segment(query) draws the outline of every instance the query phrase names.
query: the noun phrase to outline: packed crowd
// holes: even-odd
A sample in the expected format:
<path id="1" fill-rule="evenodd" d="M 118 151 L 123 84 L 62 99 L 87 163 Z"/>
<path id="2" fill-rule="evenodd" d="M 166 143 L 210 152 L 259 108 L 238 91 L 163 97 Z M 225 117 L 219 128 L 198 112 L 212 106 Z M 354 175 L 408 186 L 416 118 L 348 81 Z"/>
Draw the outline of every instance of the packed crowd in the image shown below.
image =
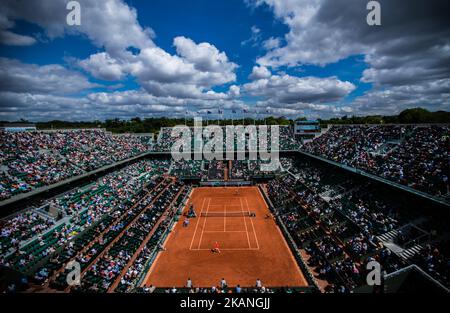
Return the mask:
<path id="1" fill-rule="evenodd" d="M 271 175 L 278 173 L 285 172 L 290 170 L 293 164 L 293 160 L 291 158 L 281 157 L 282 158 L 274 159 L 269 161 L 253 160 L 239 160 L 231 161 L 230 178 L 233 179 L 248 179 L 252 177 L 258 176 Z M 266 163 L 267 168 L 261 167 Z M 269 162 L 271 164 L 269 167 Z"/>
<path id="2" fill-rule="evenodd" d="M 450 286 L 450 242 L 447 240 L 438 244 L 432 245 L 426 245 L 426 247 L 413 257 L 412 261 L 423 269 L 432 276 L 437 278 L 440 281 L 446 286 Z"/>
<path id="3" fill-rule="evenodd" d="M 48 262 L 47 267 L 55 271 L 71 260 L 77 260 L 80 264 L 81 270 L 85 271 L 88 267 L 100 254 L 104 250 L 113 242 L 130 222 L 145 206 L 149 201 L 166 187 L 169 182 L 161 177 L 157 178 L 149 182 L 146 188 L 151 192 L 143 191 L 135 196 L 136 200 L 134 204 L 125 206 L 121 205 L 111 214 L 107 214 L 99 221 L 81 233 L 69 243 L 63 247 L 62 251 L 56 255 Z M 68 273 L 67 271 L 59 272 L 51 283 L 52 288 L 63 290 L 67 288 L 66 278 Z"/>
<path id="4" fill-rule="evenodd" d="M 308 254 L 308 266 L 316 273 L 316 278 L 327 281 L 328 285 L 325 290 L 329 292 L 348 292 L 363 282 L 360 274 L 363 270 L 362 263 L 378 251 L 378 246 L 360 234 L 360 230 L 348 220 L 339 212 L 328 206 L 328 204 L 302 184 L 297 182 L 292 178 L 284 177 L 269 183 L 268 188 L 269 196 L 272 200 L 276 208 L 276 214 L 281 218 L 299 247 Z"/>
<path id="5" fill-rule="evenodd" d="M 427 217 L 420 213 L 420 208 L 405 207 L 400 202 L 372 183 L 363 182 L 340 171 L 338 175 L 328 168 L 323 168 L 309 162 L 295 165 L 298 179 L 288 174 L 273 180 L 267 185 L 268 194 L 275 207 L 275 214 L 281 218 L 299 248 L 304 250 L 308 256 L 308 264 L 315 272 L 318 278 L 328 282 L 327 292 L 347 292 L 364 283 L 366 274 L 365 265 L 372 260 L 379 261 L 385 273 L 391 273 L 411 263 L 417 264 L 435 278 L 448 286 L 449 269 L 450 259 L 443 239 L 435 241 L 408 260 L 400 257 L 384 247 L 378 236 L 400 228 L 414 221 L 421 221 L 420 227 L 425 229 L 427 224 L 432 224 L 436 238 L 444 238 L 448 235 L 448 227 L 439 223 L 440 217 Z M 328 193 L 331 183 L 340 187 L 336 193 Z M 407 234 L 413 237 L 404 241 L 414 242 L 414 234 Z"/>
<path id="6" fill-rule="evenodd" d="M 172 161 L 170 173 L 175 176 L 179 177 L 188 178 L 202 178 L 204 174 L 202 168 L 203 161 L 201 160 L 181 160 L 179 161 Z"/>
<path id="7" fill-rule="evenodd" d="M 230 178 L 233 179 L 248 179 L 249 175 L 248 160 L 236 160 L 231 162 Z"/>
<path id="8" fill-rule="evenodd" d="M 137 190 L 141 190 L 149 178 L 166 173 L 169 168 L 169 160 L 165 159 L 154 159 L 150 161 L 146 160 L 140 161 L 130 165 L 121 170 L 105 175 L 95 182 L 83 187 L 75 189 L 63 195 L 49 201 L 50 206 L 57 207 L 64 215 L 74 215 L 74 213 L 80 213 L 83 209 L 88 217 L 88 223 L 93 223 L 97 217 L 109 212 L 109 210 L 125 200 L 130 199 L 132 202 L 133 196 Z M 80 216 L 75 216 L 73 221 L 75 222 L 81 218 Z"/>
<path id="9" fill-rule="evenodd" d="M 43 219 L 34 209 L 5 220 L 2 229 L 2 253 L 0 263 L 13 267 L 23 272 L 33 274 L 37 280 L 46 279 L 54 266 L 58 264 L 53 254 L 57 250 L 64 246 L 70 249 L 79 237 L 79 233 L 93 236 L 92 227 L 105 230 L 104 226 L 113 221 L 124 211 L 136 204 L 145 195 L 145 190 L 155 185 L 161 174 L 167 172 L 169 165 L 169 160 L 143 160 L 130 165 L 120 170 L 107 175 L 85 188 L 77 188 L 63 195 L 48 201 L 49 205 L 55 207 L 58 211 L 59 222 Z M 52 266 L 39 268 L 40 263 L 51 263 L 55 261 Z M 34 237 L 35 239 L 28 243 L 26 242 Z"/>
<path id="10" fill-rule="evenodd" d="M 44 232 L 54 225 L 54 221 L 46 218 L 33 211 L 25 211 L 27 212 L 20 213 L 4 221 L 0 221 L 1 232 L 0 243 L 0 255 L 4 255 L 12 249 L 16 249 L 19 248 L 20 243 L 29 239 L 36 235 Z"/>
<path id="11" fill-rule="evenodd" d="M 139 253 L 138 249 L 141 245 L 146 243 L 146 238 L 161 216 L 172 206 L 182 187 L 184 186 L 180 183 L 169 184 L 168 188 L 164 189 L 157 199 L 147 198 L 150 200 L 142 202 L 134 210 L 140 213 L 136 215 L 130 214 L 134 217 L 128 226 L 124 224 L 124 231 L 120 234 L 118 239 L 91 265 L 82 278 L 82 283 L 80 287 L 74 288 L 78 291 L 106 292 L 111 288 L 113 283 L 120 278 L 121 273 L 128 264 L 134 260 L 132 256 Z"/>
<path id="12" fill-rule="evenodd" d="M 135 156 L 150 149 L 139 137 L 125 134 L 116 136 L 102 130 L 75 130 L 71 131 L 41 132 L 37 131 L 29 132 L 0 132 L 0 201 L 21 193 L 26 192 L 39 187 L 46 186 L 100 167 Z"/>
<path id="13" fill-rule="evenodd" d="M 279 126 L 279 144 L 280 150 L 298 150 L 301 143 L 294 135 L 293 130 L 291 126 Z M 162 127 L 158 139 L 154 146 L 154 151 L 163 151 L 167 152 L 170 151 L 175 141 L 180 140 L 183 136 L 176 137 L 172 137 L 172 128 L 166 127 Z M 234 133 L 233 143 L 235 151 L 241 150 L 240 146 L 245 144 L 245 150 L 249 151 L 249 146 L 257 147 L 259 138 L 263 135 L 257 126 L 255 136 L 250 136 L 248 132 L 245 135 L 245 143 L 240 141 L 242 138 L 238 139 L 237 133 Z M 267 126 L 267 137 L 266 148 L 270 151 L 272 142 L 271 133 L 271 126 Z M 227 139 L 226 127 L 221 126 L 223 137 L 223 151 L 227 151 Z M 190 127 L 191 133 L 191 149 L 194 149 L 194 132 L 192 127 Z M 203 145 L 211 138 L 206 138 L 203 133 L 201 140 Z M 253 140 L 251 144 L 249 142 Z"/>
<path id="14" fill-rule="evenodd" d="M 325 291 L 343 293 L 348 292 L 365 282 L 366 264 L 373 260 L 380 262 L 385 273 L 391 273 L 411 263 L 416 264 L 445 285 L 450 286 L 450 252 L 448 245 L 448 221 L 437 216 L 425 216 L 417 208 L 406 205 L 374 183 L 312 162 L 281 158 L 282 168 L 274 172 L 261 170 L 261 161 L 173 161 L 157 159 L 139 161 L 104 176 L 85 186 L 79 187 L 44 202 L 59 213 L 54 219 L 43 215 L 33 208 L 0 221 L 0 264 L 27 274 L 37 283 L 50 282 L 51 288 L 67 290 L 65 263 L 76 259 L 82 266 L 83 284 L 72 291 L 106 292 L 113 287 L 116 292 L 154 292 L 154 286 L 136 289 L 136 283 L 152 261 L 171 222 L 174 212 L 167 209 L 178 207 L 188 190 L 184 184 L 161 174 L 170 173 L 178 177 L 184 176 L 222 180 L 227 172 L 230 179 L 246 179 L 251 176 L 282 174 L 269 182 L 267 189 L 275 213 L 286 227 L 297 245 L 307 256 L 308 265 L 320 279 L 328 281 Z M 445 196 L 448 192 L 449 130 L 448 126 L 346 126 L 331 128 L 328 132 L 305 145 L 304 149 L 308 152 L 385 177 L 437 196 Z M 148 149 L 142 139 L 130 135 L 114 136 L 99 130 L 93 131 L 2 133 L 0 156 L 0 200 L 45 185 L 142 153 Z M 396 230 L 395 244 L 415 243 L 418 235 L 404 227 L 410 223 L 415 223 L 431 234 L 427 243 L 409 259 L 401 258 L 383 245 L 380 236 Z M 240 287 L 230 288 L 221 285 L 211 288 L 168 289 L 164 292 L 222 293 L 227 292 L 274 292 L 262 286 L 244 289 Z M 172 139 L 164 141 L 168 133 L 163 128 L 157 149 L 165 152 Z M 289 150 L 295 144 L 289 139 L 283 149 Z M 284 129 L 282 137 L 292 138 Z"/>
<path id="15" fill-rule="evenodd" d="M 275 174 L 288 171 L 293 167 L 293 162 L 292 158 L 281 157 L 281 158 L 268 161 L 254 160 L 243 160 L 219 161 L 215 159 L 210 161 L 202 160 L 186 160 L 172 161 L 170 169 L 170 173 L 178 177 L 187 178 L 195 178 L 205 180 L 207 179 L 212 180 L 224 179 L 225 172 L 228 171 L 228 179 L 241 180 L 247 180 L 256 177 L 272 176 Z M 267 168 L 262 166 L 266 164 Z"/>
<path id="16" fill-rule="evenodd" d="M 215 180 L 222 180 L 224 177 L 224 169 L 226 165 L 225 164 L 223 161 L 218 161 L 214 159 L 215 160 L 212 160 L 207 163 L 208 169 L 208 179 Z"/>
<path id="17" fill-rule="evenodd" d="M 158 138 L 153 147 L 154 151 L 163 152 L 170 152 L 173 145 L 176 141 L 177 140 L 179 140 L 181 136 L 177 138 L 178 137 L 173 137 L 171 136 L 172 128 L 167 127 L 163 127 L 160 131 Z"/>
<path id="18" fill-rule="evenodd" d="M 147 151 L 149 147 L 143 143 L 139 137 L 129 134 L 115 135 L 99 130 L 92 130 L 88 131 L 79 131 L 59 132 L 51 134 L 52 138 L 53 148 L 57 150 L 60 154 L 64 156 L 72 163 L 86 171 L 88 171 L 123 160 Z"/>
<path id="19" fill-rule="evenodd" d="M 130 266 L 128 268 L 126 272 L 121 278 L 114 292 L 129 292 L 135 289 L 138 285 L 141 279 L 144 277 L 150 266 L 156 258 L 156 254 L 162 249 L 162 241 L 165 237 L 173 224 L 175 212 L 174 211 L 170 211 L 164 220 L 159 225 L 151 237 L 144 246 Z M 190 192 L 190 188 L 186 187 L 176 199 L 172 206 L 176 209 L 182 205 L 185 198 Z"/>
<path id="20" fill-rule="evenodd" d="M 334 126 L 321 136 L 303 145 L 302 150 L 349 166 L 354 167 L 439 197 L 448 197 L 450 189 L 449 181 L 450 173 L 449 161 L 450 127 L 434 125 L 428 126 L 408 126 L 386 125 L 364 126 Z"/>

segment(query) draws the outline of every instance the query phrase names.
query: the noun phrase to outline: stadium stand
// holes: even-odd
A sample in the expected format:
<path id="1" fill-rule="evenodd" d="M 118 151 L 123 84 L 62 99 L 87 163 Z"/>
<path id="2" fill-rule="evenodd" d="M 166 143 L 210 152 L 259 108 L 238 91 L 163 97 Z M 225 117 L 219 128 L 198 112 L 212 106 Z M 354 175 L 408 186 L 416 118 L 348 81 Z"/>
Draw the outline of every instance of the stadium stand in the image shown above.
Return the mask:
<path id="1" fill-rule="evenodd" d="M 213 180 L 222 180 L 224 177 L 224 169 L 225 165 L 224 165 L 223 161 L 212 160 L 212 161 L 207 162 L 206 167 L 207 165 L 208 171 L 208 179 Z"/>
<path id="2" fill-rule="evenodd" d="M 449 165 L 450 128 L 446 125 L 357 125 L 353 126 L 333 126 L 327 132 L 302 146 L 302 150 L 334 161 L 345 165 L 360 169 L 435 196 L 449 200 L 450 190 L 449 180 L 450 175 L 448 163 Z"/>
<path id="3" fill-rule="evenodd" d="M 104 227 L 104 222 L 113 222 L 115 216 L 128 207 L 132 206 L 148 186 L 153 184 L 158 175 L 168 171 L 169 161 L 145 160 L 133 164 L 119 171 L 105 176 L 86 188 L 76 189 L 49 201 L 50 206 L 56 207 L 60 213 L 58 221 L 53 221 L 54 227 L 44 234 L 41 229 L 25 228 L 21 232 L 11 231 L 7 228 L 2 229 L 2 247 L 4 242 L 14 242 L 14 245 L 5 245 L 2 252 L 8 247 L 9 253 L 3 262 L 31 275 L 35 275 L 36 280 L 41 280 L 47 278 L 51 272 L 49 268 L 45 267 L 39 268 L 40 264 L 50 261 L 54 258 L 53 254 L 64 245 L 71 248 L 74 240 L 78 240 L 79 234 L 95 235 L 89 230 L 93 227 Z M 19 221 L 23 219 L 22 214 L 6 220 L 6 225 L 15 225 Z M 34 219 L 38 216 L 36 212 L 30 211 L 27 216 L 31 226 Z M 41 223 L 41 228 L 47 224 Z M 43 234 L 36 236 L 39 231 Z M 10 248 L 16 248 L 13 252 Z M 32 237 L 36 238 L 29 242 Z"/>
<path id="4" fill-rule="evenodd" d="M 0 132 L 0 155 L 0 200 L 7 199 L 17 194 L 26 192 L 39 187 L 50 185 L 63 180 L 92 170 L 148 151 L 149 146 L 143 143 L 140 137 L 129 135 L 116 136 L 102 130 L 70 130 L 66 131 L 44 132 L 40 131 L 24 132 Z"/>
<path id="5" fill-rule="evenodd" d="M 448 227 L 439 222 L 440 216 L 425 216 L 420 213 L 420 208 L 405 206 L 384 191 L 380 193 L 380 186 L 375 186 L 370 181 L 364 184 L 344 172 L 330 173 L 330 168 L 322 168 L 312 163 L 307 162 L 302 164 L 297 164 L 297 177 L 288 174 L 270 181 L 268 185 L 268 193 L 276 208 L 276 214 L 280 216 L 299 246 L 309 257 L 309 265 L 314 268 L 318 278 L 327 281 L 323 290 L 335 292 L 348 292 L 363 284 L 366 273 L 365 264 L 373 259 L 379 261 L 386 273 L 392 273 L 410 264 L 416 264 L 446 287 L 449 283 L 448 271 L 445 267 L 448 262 Z M 433 230 L 427 231 L 425 225 L 430 225 Z M 334 184 L 335 190 L 329 190 Z M 417 231 L 405 231 L 411 229 Z"/>
<path id="6" fill-rule="evenodd" d="M 291 126 L 279 126 L 279 140 L 280 150 L 287 151 L 292 150 L 294 151 L 299 149 L 301 143 L 294 135 L 293 130 Z M 157 140 L 154 146 L 154 151 L 163 152 L 169 152 L 171 148 L 175 141 L 179 139 L 171 136 L 172 128 L 162 127 Z M 267 139 L 267 148 L 270 152 L 271 148 L 271 126 L 267 124 L 267 130 L 268 134 Z M 223 136 L 224 136 L 223 150 L 226 151 L 226 127 L 222 127 Z M 234 134 L 234 149 L 238 151 L 237 140 L 237 136 L 238 135 Z M 246 137 L 245 150 L 249 151 L 249 146 L 248 142 L 249 136 L 247 133 Z M 258 139 L 260 135 L 260 129 L 256 127 Z M 194 138 L 192 138 L 191 149 L 195 148 L 194 147 Z M 208 139 L 202 136 L 203 145 Z M 191 134 L 194 134 L 193 128 L 190 127 Z"/>
<path id="7" fill-rule="evenodd" d="M 202 169 L 203 167 L 203 161 L 201 160 L 184 160 L 182 161 L 172 161 L 170 172 L 172 175 L 183 178 L 196 178 L 200 179 L 203 178 L 204 174 Z"/>
<path id="8" fill-rule="evenodd" d="M 441 210 L 437 204 L 409 193 L 409 189 L 399 190 L 385 183 L 329 163 L 322 158 L 381 177 L 445 200 L 449 194 L 449 127 L 444 125 L 352 125 L 348 126 L 333 126 L 302 146 L 293 134 L 291 127 L 280 127 L 281 167 L 274 171 L 261 169 L 262 160 L 209 160 L 175 161 L 169 158 L 169 151 L 175 139 L 170 136 L 170 128 L 162 128 L 155 144 L 151 144 L 151 136 L 113 135 L 103 130 L 79 130 L 39 132 L 1 133 L 0 200 L 4 200 L 122 160 L 139 157 L 59 193 L 55 196 L 46 196 L 0 221 L 0 267 L 27 277 L 28 291 L 103 292 L 234 293 L 311 292 L 316 286 L 323 292 L 347 293 L 366 289 L 367 264 L 374 260 L 379 262 L 386 277 L 394 281 L 388 288 L 400 290 L 408 289 L 398 281 L 398 276 L 430 282 L 442 290 L 450 286 L 448 210 Z M 179 218 L 193 188 L 204 183 L 223 187 L 230 181 L 237 186 L 241 184 L 258 185 L 297 262 L 307 278 L 309 288 L 291 288 L 258 286 L 208 287 L 204 286 L 163 288 L 142 285 L 159 252 L 164 251 L 164 241 Z M 81 266 L 81 286 L 70 286 L 66 279 L 70 271 L 65 265 L 76 260 Z"/>
<path id="9" fill-rule="evenodd" d="M 231 161 L 231 168 L 230 177 L 233 179 L 248 179 L 250 175 L 248 160 L 244 160 L 240 161 L 241 160 Z"/>

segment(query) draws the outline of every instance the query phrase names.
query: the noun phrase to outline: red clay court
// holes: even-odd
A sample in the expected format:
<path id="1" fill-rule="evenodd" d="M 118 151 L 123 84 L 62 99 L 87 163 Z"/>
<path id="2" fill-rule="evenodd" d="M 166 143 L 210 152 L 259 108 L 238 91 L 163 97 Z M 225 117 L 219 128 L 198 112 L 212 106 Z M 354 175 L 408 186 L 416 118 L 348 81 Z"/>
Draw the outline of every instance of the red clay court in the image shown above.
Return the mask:
<path id="1" fill-rule="evenodd" d="M 194 190 L 188 203 L 193 202 L 197 218 L 192 218 L 188 227 L 183 227 L 184 216 L 178 222 L 164 244 L 166 251 L 161 251 L 146 277 L 144 285 L 153 285 L 157 287 L 180 287 L 184 286 L 189 276 L 193 282 L 194 286 L 207 287 L 218 285 L 221 278 L 225 278 L 229 286 L 254 286 L 256 279 L 260 278 L 266 287 L 295 286 L 299 287 L 308 285 L 289 248 L 280 230 L 273 219 L 266 217 L 270 212 L 258 187 L 239 187 L 238 192 L 236 187 L 201 187 Z M 221 253 L 212 253 L 216 241 L 219 245 Z M 253 218 L 248 213 L 256 213 Z"/>

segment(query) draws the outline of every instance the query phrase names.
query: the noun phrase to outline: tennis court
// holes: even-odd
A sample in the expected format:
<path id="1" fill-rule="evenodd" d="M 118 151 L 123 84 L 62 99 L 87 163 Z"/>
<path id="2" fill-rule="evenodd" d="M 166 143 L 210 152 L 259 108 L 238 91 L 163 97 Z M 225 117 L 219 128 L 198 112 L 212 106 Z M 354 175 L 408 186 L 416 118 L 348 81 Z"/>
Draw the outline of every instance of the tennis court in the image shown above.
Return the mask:
<path id="1" fill-rule="evenodd" d="M 252 213 L 256 215 L 255 211 L 251 211 L 246 197 L 241 197 L 239 193 L 231 196 L 217 197 L 204 197 L 201 207 L 197 209 L 198 213 L 198 217 L 195 223 L 195 227 L 190 247 L 190 250 L 211 250 L 217 241 L 220 251 L 231 250 L 259 250 L 259 244 L 253 221 Z"/>
<path id="2" fill-rule="evenodd" d="M 188 202 L 193 203 L 197 217 L 191 219 L 188 227 L 183 227 L 182 217 L 164 243 L 165 250 L 161 251 L 146 276 L 145 284 L 160 287 L 183 287 L 188 277 L 193 281 L 194 286 L 209 287 L 217 285 L 221 278 L 225 278 L 230 286 L 252 286 L 259 277 L 266 286 L 307 286 L 307 283 L 292 254 L 281 232 L 273 219 L 267 217 L 269 210 L 260 191 L 257 187 L 238 187 L 240 192 L 236 193 L 236 187 L 202 187 L 195 188 Z M 220 248 L 220 253 L 212 253 L 216 241 Z"/>

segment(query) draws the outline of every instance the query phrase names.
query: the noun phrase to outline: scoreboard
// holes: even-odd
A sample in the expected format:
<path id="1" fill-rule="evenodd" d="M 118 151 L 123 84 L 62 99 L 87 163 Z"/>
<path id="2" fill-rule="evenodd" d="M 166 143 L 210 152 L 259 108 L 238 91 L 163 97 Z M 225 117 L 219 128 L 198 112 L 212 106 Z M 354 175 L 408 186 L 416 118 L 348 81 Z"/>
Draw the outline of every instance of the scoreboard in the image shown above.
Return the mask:
<path id="1" fill-rule="evenodd" d="M 305 121 L 295 121 L 294 128 L 294 134 L 300 136 L 313 136 L 317 133 L 320 133 L 321 129 L 319 121 L 315 120 L 307 120 Z"/>

